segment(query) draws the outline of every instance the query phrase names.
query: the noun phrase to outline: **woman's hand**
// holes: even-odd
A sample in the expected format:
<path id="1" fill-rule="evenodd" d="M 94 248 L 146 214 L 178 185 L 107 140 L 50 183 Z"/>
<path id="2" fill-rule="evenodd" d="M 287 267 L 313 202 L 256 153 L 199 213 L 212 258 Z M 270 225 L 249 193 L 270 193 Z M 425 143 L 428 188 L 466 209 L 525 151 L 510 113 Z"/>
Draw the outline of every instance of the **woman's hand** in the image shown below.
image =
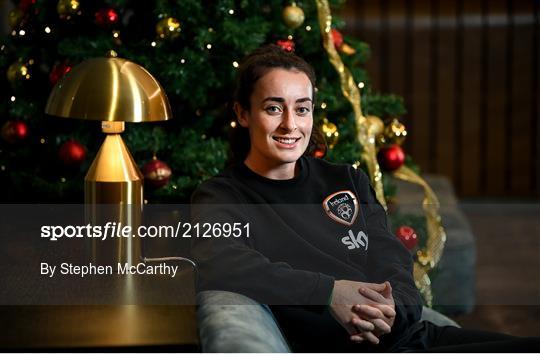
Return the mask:
<path id="1" fill-rule="evenodd" d="M 389 281 L 382 284 L 384 287 L 382 291 L 376 291 L 368 287 L 362 287 L 358 289 L 359 294 L 373 302 L 366 304 L 359 304 L 354 306 L 353 310 L 362 320 L 371 322 L 374 326 L 373 334 L 378 337 L 384 334 L 390 333 L 392 327 L 394 323 L 396 314 L 395 309 L 395 303 L 392 294 L 392 289 Z"/>
<path id="2" fill-rule="evenodd" d="M 376 293 L 384 291 L 387 286 L 383 284 L 368 283 L 345 280 L 339 280 L 334 283 L 332 300 L 330 307 L 330 311 L 333 316 L 348 332 L 351 336 L 351 340 L 358 342 L 366 340 L 374 344 L 378 344 L 379 340 L 373 331 L 376 331 L 378 325 L 380 325 L 380 321 L 374 321 L 373 317 L 369 316 L 363 311 L 359 311 L 360 315 L 353 310 L 353 306 L 362 306 L 373 307 L 379 303 L 359 292 L 360 289 L 368 289 Z M 381 321 L 385 321 L 382 318 L 381 314 Z M 381 311 L 375 308 L 379 312 Z"/>

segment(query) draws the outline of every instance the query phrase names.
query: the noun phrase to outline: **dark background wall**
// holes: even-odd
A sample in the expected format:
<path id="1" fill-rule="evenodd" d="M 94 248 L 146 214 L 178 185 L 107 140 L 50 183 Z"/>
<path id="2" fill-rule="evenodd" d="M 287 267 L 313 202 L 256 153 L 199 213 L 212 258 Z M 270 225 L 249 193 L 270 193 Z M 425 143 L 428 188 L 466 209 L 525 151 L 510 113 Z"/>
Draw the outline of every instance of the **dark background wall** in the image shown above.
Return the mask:
<path id="1" fill-rule="evenodd" d="M 405 98 L 409 113 L 403 119 L 411 135 L 404 146 L 425 172 L 444 174 L 452 180 L 461 197 L 507 197 L 540 199 L 540 99 L 539 48 L 540 34 L 539 17 L 540 1 L 526 0 L 458 0 L 454 1 L 432 0 L 349 0 L 342 15 L 347 24 L 345 32 L 366 41 L 371 46 L 372 56 L 368 68 L 375 90 L 399 94 Z"/>

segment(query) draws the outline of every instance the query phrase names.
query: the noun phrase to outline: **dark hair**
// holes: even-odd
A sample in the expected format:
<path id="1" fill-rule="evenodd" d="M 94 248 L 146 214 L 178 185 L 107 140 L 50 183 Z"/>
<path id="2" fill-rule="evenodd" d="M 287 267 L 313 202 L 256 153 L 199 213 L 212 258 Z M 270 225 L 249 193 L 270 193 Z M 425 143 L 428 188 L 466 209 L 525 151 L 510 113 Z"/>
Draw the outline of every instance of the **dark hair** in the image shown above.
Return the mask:
<path id="1" fill-rule="evenodd" d="M 277 45 L 273 44 L 268 44 L 257 49 L 243 59 L 240 65 L 237 77 L 235 94 L 234 99 L 246 110 L 250 110 L 250 99 L 257 81 L 272 69 L 279 68 L 298 71 L 306 74 L 312 85 L 312 94 L 313 104 L 315 104 L 315 91 L 316 79 L 314 70 L 306 61 L 292 52 L 288 52 Z M 250 148 L 250 140 L 248 130 L 238 124 L 232 130 L 230 136 L 230 143 L 232 155 L 230 158 L 231 162 L 238 162 L 242 161 L 246 158 Z M 304 155 L 311 155 L 317 147 L 325 144 L 322 133 L 314 124 L 308 146 Z"/>

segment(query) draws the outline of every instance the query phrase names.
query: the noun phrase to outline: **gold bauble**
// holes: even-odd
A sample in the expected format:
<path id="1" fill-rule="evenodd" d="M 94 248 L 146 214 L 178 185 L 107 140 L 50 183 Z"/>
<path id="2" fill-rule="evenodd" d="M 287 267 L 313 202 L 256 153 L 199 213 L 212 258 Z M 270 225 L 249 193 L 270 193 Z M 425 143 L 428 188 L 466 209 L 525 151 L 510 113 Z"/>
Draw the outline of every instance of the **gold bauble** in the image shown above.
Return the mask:
<path id="1" fill-rule="evenodd" d="M 396 144 L 401 145 L 406 138 L 407 132 L 405 125 L 401 123 L 398 119 L 394 118 L 386 127 L 384 130 L 384 139 L 386 143 L 391 144 Z"/>
<path id="2" fill-rule="evenodd" d="M 352 47 L 345 43 L 344 43 L 339 47 L 339 51 L 347 55 L 352 55 L 356 53 L 356 49 Z"/>
<path id="3" fill-rule="evenodd" d="M 59 0 L 57 4 L 57 11 L 61 19 L 65 19 L 67 20 L 71 19 L 71 17 L 76 15 L 80 15 L 81 13 L 80 9 L 81 7 L 80 1 L 76 0 Z"/>
<path id="4" fill-rule="evenodd" d="M 29 80 L 31 76 L 29 66 L 21 61 L 17 61 L 10 65 L 7 71 L 7 76 L 6 74 L 8 80 L 12 85 L 16 85 L 26 80 Z"/>
<path id="5" fill-rule="evenodd" d="M 339 133 L 336 125 L 328 120 L 327 118 L 324 118 L 323 121 L 321 128 L 326 140 L 328 146 L 331 150 L 335 146 L 337 142 L 339 137 Z"/>
<path id="6" fill-rule="evenodd" d="M 24 15 L 23 11 L 17 8 L 15 8 L 9 12 L 9 16 L 8 20 L 10 28 L 13 30 L 19 27 L 19 26 L 22 22 L 24 17 Z"/>
<path id="7" fill-rule="evenodd" d="M 384 123 L 379 117 L 371 115 L 366 117 L 367 122 L 369 131 L 368 131 L 371 135 L 376 137 L 383 133 L 384 129 Z"/>
<path id="8" fill-rule="evenodd" d="M 287 6 L 283 9 L 282 16 L 285 23 L 289 28 L 294 29 L 302 25 L 305 19 L 305 15 L 303 10 L 294 3 L 290 4 L 292 5 Z"/>
<path id="9" fill-rule="evenodd" d="M 172 40 L 177 38 L 180 34 L 181 30 L 181 25 L 179 21 L 175 18 L 171 17 L 167 17 L 160 20 L 156 25 L 156 32 L 159 38 L 162 39 Z"/>

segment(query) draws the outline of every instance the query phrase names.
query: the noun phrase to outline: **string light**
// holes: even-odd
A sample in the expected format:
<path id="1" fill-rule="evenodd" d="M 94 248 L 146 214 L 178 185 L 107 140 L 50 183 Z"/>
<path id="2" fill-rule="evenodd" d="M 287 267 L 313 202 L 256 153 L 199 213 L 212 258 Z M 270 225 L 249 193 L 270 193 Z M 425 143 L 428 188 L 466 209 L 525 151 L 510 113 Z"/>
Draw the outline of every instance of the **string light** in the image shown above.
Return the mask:
<path id="1" fill-rule="evenodd" d="M 212 46 L 210 43 L 206 45 L 206 48 L 210 50 L 212 47 Z"/>
<path id="2" fill-rule="evenodd" d="M 20 37 L 21 36 L 24 36 L 25 35 L 25 31 L 21 29 L 19 32 Z"/>
<path id="3" fill-rule="evenodd" d="M 293 36 L 291 35 L 289 35 L 287 36 L 288 40 L 293 40 Z"/>
<path id="4" fill-rule="evenodd" d="M 152 47 L 156 47 L 156 42 L 154 41 L 152 41 L 151 44 Z"/>
<path id="5" fill-rule="evenodd" d="M 6 169 L 4 165 L 2 165 L 1 167 L 0 165 L 0 170 L 5 171 Z"/>
<path id="6" fill-rule="evenodd" d="M 11 96 L 10 100 L 12 101 L 10 102 L 15 102 L 16 98 L 15 96 Z"/>
<path id="7" fill-rule="evenodd" d="M 239 63 L 237 61 L 233 61 L 232 65 L 234 66 L 232 67 L 238 68 L 239 67 Z"/>
<path id="8" fill-rule="evenodd" d="M 66 182 L 66 178 L 62 177 L 61 176 L 60 180 L 63 184 L 64 183 Z"/>
<path id="9" fill-rule="evenodd" d="M 364 88 L 365 85 L 364 82 L 359 82 L 358 86 L 360 89 Z"/>
<path id="10" fill-rule="evenodd" d="M 44 33 L 50 34 L 51 32 L 51 28 L 47 26 L 46 26 L 44 30 L 46 32 Z"/>
<path id="11" fill-rule="evenodd" d="M 321 108 L 324 109 L 326 109 L 327 105 L 325 102 L 322 102 L 321 104 Z"/>
<path id="12" fill-rule="evenodd" d="M 237 125 L 235 121 L 231 121 L 230 124 L 230 125 L 232 128 L 236 128 Z"/>
<path id="13" fill-rule="evenodd" d="M 177 185 L 172 185 L 172 188 L 176 190 L 177 189 Z"/>
<path id="14" fill-rule="evenodd" d="M 311 31 L 312 27 L 311 29 L 311 25 L 310 27 L 309 25 L 305 27 L 306 31 Z"/>
<path id="15" fill-rule="evenodd" d="M 186 61 L 183 57 L 180 61 L 181 64 L 184 64 Z"/>
<path id="16" fill-rule="evenodd" d="M 46 140 L 43 138 L 41 138 L 40 141 L 41 144 L 45 144 Z"/>
<path id="17" fill-rule="evenodd" d="M 118 38 L 119 36 L 119 32 L 117 31 L 113 31 L 113 36 L 114 38 Z"/>
<path id="18" fill-rule="evenodd" d="M 231 15 L 233 15 L 234 14 L 234 10 L 232 9 L 231 9 L 227 12 Z"/>

